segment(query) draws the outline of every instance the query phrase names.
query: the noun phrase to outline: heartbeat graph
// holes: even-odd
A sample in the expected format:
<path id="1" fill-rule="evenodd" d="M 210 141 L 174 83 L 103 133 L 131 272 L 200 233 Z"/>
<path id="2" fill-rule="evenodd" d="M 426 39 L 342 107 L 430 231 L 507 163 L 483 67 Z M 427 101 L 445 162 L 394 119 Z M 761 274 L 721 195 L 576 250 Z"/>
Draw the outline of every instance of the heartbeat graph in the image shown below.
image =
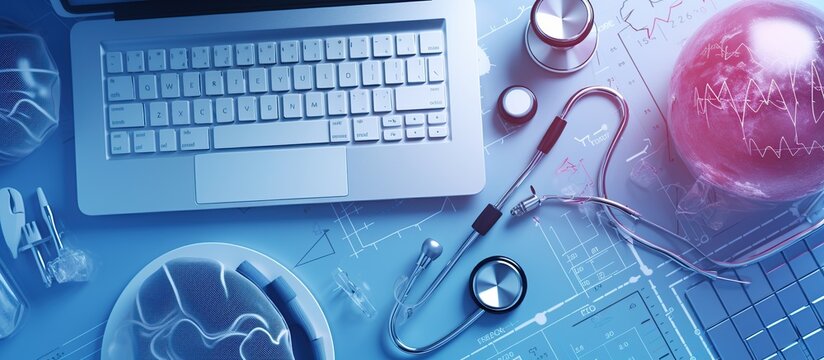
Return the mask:
<path id="1" fill-rule="evenodd" d="M 668 0 L 625 0 L 620 10 L 621 18 L 634 30 L 640 32 L 645 32 L 648 38 L 651 38 L 659 23 L 670 23 L 675 9 L 683 5 L 683 0 L 670 1 L 668 7 L 664 2 Z M 665 12 L 665 15 L 655 15 L 659 12 Z M 665 7 L 664 11 L 659 10 Z"/>
<path id="2" fill-rule="evenodd" d="M 742 138 L 750 154 L 758 153 L 764 159 L 769 153 L 780 159 L 785 153 L 792 157 L 802 153 L 808 155 L 817 150 L 824 150 L 824 145 L 817 138 L 806 144 L 799 137 L 799 116 L 809 115 L 816 126 L 824 116 L 824 108 L 818 109 L 824 105 L 824 87 L 816 60 L 811 60 L 808 73 L 805 69 L 807 65 L 800 65 L 788 70 L 789 93 L 779 85 L 780 79 L 770 79 L 766 89 L 753 77 L 749 78 L 743 92 L 736 90 L 742 88 L 736 84 L 731 85 L 727 80 L 722 81 L 717 89 L 710 84 L 705 85 L 703 91 L 698 87 L 694 88 L 693 99 L 698 115 L 706 118 L 707 126 L 711 126 L 712 110 L 726 111 L 730 109 L 737 116 L 742 132 Z M 758 140 L 747 136 L 746 131 L 748 118 L 762 111 L 766 111 L 770 108 L 785 113 L 793 128 L 792 140 L 788 140 L 786 136 L 781 136 L 777 143 L 760 145 Z M 721 44 L 712 44 L 703 50 L 701 55 L 709 58 L 715 56 L 721 57 L 725 61 L 731 60 L 737 63 L 748 60 L 756 67 L 764 69 L 778 68 L 772 62 L 782 62 L 786 63 L 786 59 L 774 59 L 768 64 L 762 64 L 749 46 L 742 44 L 732 50 Z M 798 86 L 806 86 L 805 79 L 809 79 L 810 98 L 804 100 L 805 94 L 799 94 Z M 809 114 L 805 111 L 804 107 L 809 107 Z"/>

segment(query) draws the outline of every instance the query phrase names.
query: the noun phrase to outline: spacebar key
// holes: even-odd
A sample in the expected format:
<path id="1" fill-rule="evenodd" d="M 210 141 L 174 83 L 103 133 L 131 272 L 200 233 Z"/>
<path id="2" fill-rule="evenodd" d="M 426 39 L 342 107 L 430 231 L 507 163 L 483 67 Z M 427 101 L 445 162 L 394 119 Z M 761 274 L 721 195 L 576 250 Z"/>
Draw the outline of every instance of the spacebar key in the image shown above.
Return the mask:
<path id="1" fill-rule="evenodd" d="M 395 89 L 396 107 L 398 111 L 425 110 L 442 109 L 446 107 L 446 90 L 444 84 L 431 86 L 427 85 L 421 86 L 399 87 Z"/>
<path id="2" fill-rule="evenodd" d="M 213 131 L 214 137 L 214 149 L 221 149 L 263 147 L 289 145 L 326 143 L 330 141 L 328 120 L 313 120 L 311 121 L 302 121 L 238 125 L 216 126 Z"/>

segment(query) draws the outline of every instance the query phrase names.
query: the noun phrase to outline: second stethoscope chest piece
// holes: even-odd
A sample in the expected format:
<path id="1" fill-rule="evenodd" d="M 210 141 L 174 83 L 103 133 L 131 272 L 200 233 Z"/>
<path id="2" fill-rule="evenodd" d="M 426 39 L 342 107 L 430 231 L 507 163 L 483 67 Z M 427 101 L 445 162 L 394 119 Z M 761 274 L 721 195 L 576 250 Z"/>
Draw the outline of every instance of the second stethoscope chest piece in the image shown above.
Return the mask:
<path id="1" fill-rule="evenodd" d="M 529 54 L 536 63 L 546 70 L 557 73 L 568 73 L 576 71 L 582 68 L 593 58 L 597 45 L 598 40 L 597 29 L 594 25 L 594 12 L 589 0 L 538 0 L 534 5 L 531 12 L 530 22 L 525 35 L 526 46 Z"/>

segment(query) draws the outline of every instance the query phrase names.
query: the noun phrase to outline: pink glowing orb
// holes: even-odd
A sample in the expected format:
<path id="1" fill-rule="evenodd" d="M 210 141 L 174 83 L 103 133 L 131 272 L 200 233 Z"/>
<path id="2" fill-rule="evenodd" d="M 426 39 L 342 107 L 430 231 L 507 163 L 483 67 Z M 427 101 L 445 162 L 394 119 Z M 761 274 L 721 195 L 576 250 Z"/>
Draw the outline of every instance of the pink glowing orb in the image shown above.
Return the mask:
<path id="1" fill-rule="evenodd" d="M 677 61 L 670 87 L 669 128 L 677 150 L 695 176 L 723 190 L 750 199 L 770 201 L 794 200 L 822 190 L 824 184 L 824 126 L 824 89 L 822 79 L 824 73 L 824 13 L 803 3 L 765 0 L 740 3 L 716 15 L 700 28 L 686 44 Z"/>

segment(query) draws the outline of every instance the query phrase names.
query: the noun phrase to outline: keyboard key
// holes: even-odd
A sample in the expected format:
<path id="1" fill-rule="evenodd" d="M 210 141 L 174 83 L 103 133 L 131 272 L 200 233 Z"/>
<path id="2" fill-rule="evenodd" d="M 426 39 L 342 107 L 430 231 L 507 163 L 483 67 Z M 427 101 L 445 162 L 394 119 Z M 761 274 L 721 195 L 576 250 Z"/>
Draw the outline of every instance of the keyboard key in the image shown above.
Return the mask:
<path id="1" fill-rule="evenodd" d="M 444 112 L 438 112 L 436 113 L 431 113 L 427 115 L 428 117 L 428 124 L 431 125 L 440 125 L 445 124 L 447 123 L 448 115 Z M 746 296 L 744 296 L 744 297 L 746 301 Z"/>
<path id="2" fill-rule="evenodd" d="M 337 37 L 335 38 L 330 38 L 326 40 L 326 56 L 327 60 L 342 60 L 346 59 L 346 52 L 347 42 L 346 38 Z"/>
<path id="3" fill-rule="evenodd" d="M 109 127 L 113 129 L 122 128 L 129 128 L 142 127 L 145 125 L 144 112 L 144 108 L 142 104 L 115 104 L 108 107 L 109 123 Z"/>
<path id="4" fill-rule="evenodd" d="M 806 238 L 805 241 L 809 249 L 817 261 L 819 267 L 824 266 L 824 234 L 814 233 Z"/>
<path id="5" fill-rule="evenodd" d="M 799 241 L 783 251 L 784 256 L 795 276 L 795 278 L 799 278 L 803 277 L 819 268 L 812 254 L 808 250 L 806 245 L 803 241 Z"/>
<path id="6" fill-rule="evenodd" d="M 402 125 L 403 121 L 403 117 L 399 115 L 387 115 L 389 116 L 384 116 L 382 120 L 383 126 L 384 127 L 399 127 Z"/>
<path id="7" fill-rule="evenodd" d="M 278 48 L 276 42 L 262 42 L 258 44 L 258 62 L 263 65 L 268 65 L 276 63 L 277 56 L 277 52 Z"/>
<path id="8" fill-rule="evenodd" d="M 445 126 L 431 126 L 429 127 L 428 128 L 428 135 L 430 139 L 442 139 L 447 137 L 448 135 L 448 128 Z"/>
<path id="9" fill-rule="evenodd" d="M 358 69 L 358 64 L 350 62 L 343 62 L 339 64 L 339 81 L 340 87 L 347 88 L 354 87 L 358 87 L 360 79 Z"/>
<path id="10" fill-rule="evenodd" d="M 732 317 L 732 320 L 742 338 L 747 338 L 765 328 L 757 314 L 754 308 L 750 307 Z"/>
<path id="11" fill-rule="evenodd" d="M 750 305 L 749 301 L 745 292 L 741 285 L 736 283 L 721 281 L 713 281 L 712 285 L 725 308 L 728 314 L 735 314 L 742 310 Z M 724 276 L 735 277 L 734 274 L 723 274 Z"/>
<path id="12" fill-rule="evenodd" d="M 160 152 L 172 152 L 177 151 L 177 135 L 175 129 L 163 129 L 158 131 L 159 142 L 159 146 Z"/>
<path id="13" fill-rule="evenodd" d="M 438 54 L 444 52 L 444 39 L 442 31 L 429 31 L 427 32 L 422 32 L 419 36 L 420 46 L 420 50 L 422 54 Z"/>
<path id="14" fill-rule="evenodd" d="M 268 75 L 266 69 L 262 68 L 252 68 L 248 70 L 249 84 L 249 91 L 252 93 L 263 93 L 268 91 Z"/>
<path id="15" fill-rule="evenodd" d="M 413 128 L 406 128 L 406 138 L 409 139 L 413 140 L 422 139 L 425 137 L 425 129 L 422 127 L 415 127 Z"/>
<path id="16" fill-rule="evenodd" d="M 189 61 L 188 60 L 188 50 L 185 48 L 172 48 L 169 53 L 169 65 L 172 70 L 184 70 L 188 68 Z"/>
<path id="17" fill-rule="evenodd" d="M 756 310 L 758 313 L 764 325 L 769 327 L 772 324 L 783 318 L 785 314 L 782 307 L 780 303 L 773 294 L 755 305 Z"/>
<path id="18" fill-rule="evenodd" d="M 192 67 L 196 69 L 204 69 L 210 67 L 210 60 L 211 56 L 209 47 L 193 47 L 192 50 Z"/>
<path id="19" fill-rule="evenodd" d="M 196 127 L 194 128 L 185 128 L 180 130 L 180 150 L 187 151 L 208 150 L 210 145 L 209 138 L 209 127 Z M 227 126 L 222 128 L 228 128 Z"/>
<path id="20" fill-rule="evenodd" d="M 686 296 L 704 328 L 709 328 L 717 324 L 722 320 L 728 317 L 720 301 L 710 283 L 711 282 L 704 281 L 687 290 Z"/>
<path id="21" fill-rule="evenodd" d="M 427 77 L 426 72 L 426 66 L 424 58 L 411 58 L 406 60 L 407 82 L 411 84 L 417 84 L 426 82 Z"/>
<path id="22" fill-rule="evenodd" d="M 231 123 L 235 121 L 234 99 L 230 98 L 218 98 L 215 103 L 216 109 L 216 121 L 219 123 Z"/>
<path id="23" fill-rule="evenodd" d="M 203 125 L 206 124 L 212 124 L 214 118 L 213 113 L 211 100 L 207 99 L 196 99 L 193 104 L 194 106 L 194 120 L 195 124 Z"/>
<path id="24" fill-rule="evenodd" d="M 781 254 L 776 254 L 760 262 L 761 267 L 774 290 L 778 290 L 786 286 L 795 281 L 794 275 Z"/>
<path id="25" fill-rule="evenodd" d="M 384 113 L 392 111 L 392 102 L 393 96 L 392 89 L 388 88 L 380 88 L 372 91 L 373 112 L 378 113 Z"/>
<path id="26" fill-rule="evenodd" d="M 821 326 L 815 314 L 810 307 L 805 307 L 790 315 L 790 319 L 800 335 L 804 335 L 808 334 L 817 329 Z"/>
<path id="27" fill-rule="evenodd" d="M 136 72 L 141 72 L 145 71 L 144 55 L 143 51 L 130 51 L 126 53 L 126 59 L 127 71 L 131 73 Z"/>
<path id="28" fill-rule="evenodd" d="M 349 52 L 350 58 L 355 59 L 364 59 L 368 58 L 371 53 L 370 41 L 369 37 L 365 36 L 357 36 L 349 39 Z"/>
<path id="29" fill-rule="evenodd" d="M 323 40 L 317 39 L 310 40 L 303 40 L 303 60 L 309 62 L 315 62 L 323 60 Z"/>
<path id="30" fill-rule="evenodd" d="M 312 66 L 306 65 L 298 65 L 293 67 L 294 77 L 294 86 L 295 90 L 312 90 L 314 82 L 313 74 L 313 70 Z"/>
<path id="31" fill-rule="evenodd" d="M 350 110 L 351 114 L 364 114 L 369 113 L 371 109 L 370 100 L 371 96 L 368 90 L 360 89 L 350 91 Z"/>
<path id="32" fill-rule="evenodd" d="M 119 101 L 134 100 L 135 98 L 133 79 L 131 76 L 116 76 L 108 78 L 107 83 L 107 97 L 109 101 Z"/>
<path id="33" fill-rule="evenodd" d="M 296 63 L 299 61 L 299 41 L 284 41 L 280 43 L 280 62 L 285 64 Z"/>
<path id="34" fill-rule="evenodd" d="M 405 124 L 409 126 L 413 126 L 422 125 L 425 123 L 425 115 L 423 114 L 408 114 L 406 115 L 405 116 Z"/>
<path id="35" fill-rule="evenodd" d="M 255 45 L 251 43 L 243 43 L 235 46 L 235 58 L 237 65 L 242 66 L 247 66 L 255 64 Z"/>
<path id="36" fill-rule="evenodd" d="M 776 293 L 777 296 L 785 311 L 785 313 L 789 314 L 807 305 L 807 299 L 797 283 L 794 283 Z"/>
<path id="37" fill-rule="evenodd" d="M 428 85 L 404 87 L 395 88 L 395 99 L 396 110 L 401 111 L 427 110 L 442 109 L 446 107 L 445 92 L 445 87 L 442 85 Z"/>
<path id="38" fill-rule="evenodd" d="M 152 153 L 156 152 L 155 134 L 154 130 L 145 130 L 141 131 L 136 131 L 133 133 L 134 141 L 134 153 Z"/>
<path id="39" fill-rule="evenodd" d="M 812 333 L 804 336 L 803 339 L 810 353 L 814 359 L 819 359 L 824 358 L 824 332 L 820 329 Z"/>
<path id="40" fill-rule="evenodd" d="M 315 92 L 311 92 L 306 94 L 306 116 L 310 118 L 319 117 L 325 116 L 326 105 L 325 104 L 325 96 L 323 93 Z"/>
<path id="41" fill-rule="evenodd" d="M 231 45 L 218 45 L 213 47 L 214 63 L 214 67 L 230 67 L 234 65 L 233 56 L 233 51 Z"/>
<path id="42" fill-rule="evenodd" d="M 379 58 L 390 57 L 394 55 L 394 45 L 393 36 L 390 34 L 384 34 L 380 35 L 376 35 L 372 37 L 373 56 Z"/>
<path id="43" fill-rule="evenodd" d="M 278 96 L 276 95 L 265 95 L 260 97 L 260 112 L 262 120 L 273 120 L 278 119 L 279 115 Z"/>
<path id="44" fill-rule="evenodd" d="M 303 117 L 303 95 L 299 94 L 286 94 L 282 96 L 283 102 L 283 119 L 297 119 Z"/>
<path id="45" fill-rule="evenodd" d="M 378 117 L 366 117 L 362 118 L 353 119 L 354 125 L 354 141 L 374 141 L 379 140 L 381 135 Z"/>
<path id="46" fill-rule="evenodd" d="M 386 84 L 393 85 L 403 84 L 406 78 L 405 71 L 405 65 L 404 60 L 400 59 L 390 59 L 385 62 L 384 67 L 384 72 L 385 80 Z"/>
<path id="47" fill-rule="evenodd" d="M 332 91 L 327 94 L 327 99 L 328 111 L 329 115 L 344 115 L 348 114 L 348 94 L 344 91 Z"/>
<path id="48" fill-rule="evenodd" d="M 283 67 L 277 66 L 271 68 L 271 91 L 282 92 L 289 91 L 291 87 L 291 79 L 290 72 L 288 67 Z"/>
<path id="49" fill-rule="evenodd" d="M 127 132 L 110 132 L 110 147 L 112 155 L 116 155 L 129 154 L 131 151 L 130 140 L 129 136 Z"/>
<path id="50" fill-rule="evenodd" d="M 316 87 L 319 89 L 332 89 L 336 87 L 336 66 L 333 64 L 326 63 L 322 64 L 318 64 L 315 68 L 316 74 Z"/>
<path id="51" fill-rule="evenodd" d="M 791 359 L 789 360 L 798 359 L 806 359 L 806 354 L 803 348 L 804 347 L 800 342 L 785 349 L 781 352 L 785 359 Z"/>
<path id="52" fill-rule="evenodd" d="M 111 53 L 106 53 L 105 57 L 106 67 L 108 73 L 122 73 L 124 69 L 123 68 L 123 54 L 120 52 L 109 52 Z"/>
<path id="53" fill-rule="evenodd" d="M 817 271 L 813 273 L 800 279 L 799 283 L 807 298 L 810 303 L 814 302 L 824 297 L 824 276 L 821 271 Z"/>
<path id="54" fill-rule="evenodd" d="M 256 121 L 258 116 L 257 115 L 258 106 L 256 97 L 245 96 L 237 98 L 238 108 L 238 121 L 244 122 L 249 121 Z"/>
<path id="55" fill-rule="evenodd" d="M 315 144 L 330 143 L 330 128 L 329 121 L 323 120 L 315 120 L 311 121 L 277 122 L 248 124 L 214 127 L 214 149 L 225 149 L 259 147 L 306 144 Z"/>
<path id="56" fill-rule="evenodd" d="M 381 85 L 383 81 L 383 68 L 380 62 L 371 60 L 362 62 L 362 82 L 364 86 L 374 86 Z"/>
<path id="57" fill-rule="evenodd" d="M 167 66 L 166 57 L 166 50 L 162 49 L 154 49 L 148 51 L 147 55 L 148 59 L 148 71 L 162 71 L 166 70 Z"/>
<path id="58" fill-rule="evenodd" d="M 157 81 L 155 75 L 139 75 L 138 78 L 138 92 L 139 98 L 143 100 L 150 99 L 157 99 L 158 95 L 157 88 Z"/>
<path id="59" fill-rule="evenodd" d="M 154 127 L 165 126 L 169 126 L 169 121 L 168 106 L 166 102 L 150 102 L 149 105 L 149 119 L 150 125 Z"/>
<path id="60" fill-rule="evenodd" d="M 183 125 L 187 125 L 191 124 L 190 110 L 188 101 L 173 101 L 172 104 L 172 124 L 178 126 Z"/>
<path id="61" fill-rule="evenodd" d="M 750 359 L 746 346 L 738 336 L 732 324 L 729 320 L 726 320 L 706 332 L 721 359 Z"/>
<path id="62" fill-rule="evenodd" d="M 246 92 L 245 77 L 244 79 L 243 71 L 239 69 L 231 69 L 226 71 L 227 94 L 242 94 Z"/>
<path id="63" fill-rule="evenodd" d="M 401 129 L 397 128 L 395 129 L 387 129 L 383 130 L 383 137 L 385 141 L 400 141 L 403 137 L 403 132 Z"/>
<path id="64" fill-rule="evenodd" d="M 768 332 L 769 332 L 772 338 L 774 343 L 778 349 L 782 349 L 788 346 L 798 338 L 798 336 L 795 331 L 795 330 L 790 322 L 787 318 L 782 318 L 779 322 L 768 328 Z"/>
<path id="65" fill-rule="evenodd" d="M 414 33 L 403 33 L 396 36 L 396 44 L 397 54 L 400 56 L 417 55 L 417 41 Z"/>
<path id="66" fill-rule="evenodd" d="M 205 79 L 205 91 L 206 95 L 224 95 L 224 84 L 223 73 L 220 71 L 206 71 L 204 75 Z"/>
<path id="67" fill-rule="evenodd" d="M 762 331 L 745 340 L 747 344 L 757 359 L 765 359 L 776 352 L 777 350 L 770 337 L 766 331 Z"/>
<path id="68" fill-rule="evenodd" d="M 751 283 L 744 288 L 752 302 L 758 302 L 773 292 L 765 276 L 761 270 L 760 266 L 756 264 L 738 269 L 735 270 L 741 279 L 749 280 Z"/>
<path id="69" fill-rule="evenodd" d="M 184 72 L 182 76 L 183 80 L 183 95 L 186 97 L 197 97 L 201 96 L 200 73 L 194 72 Z"/>
<path id="70" fill-rule="evenodd" d="M 160 75 L 161 96 L 164 98 L 175 98 L 180 97 L 180 88 L 179 75 L 171 73 L 166 73 Z"/>
<path id="71" fill-rule="evenodd" d="M 351 142 L 350 131 L 350 119 L 334 119 L 330 121 L 330 139 L 332 143 Z"/>
<path id="72" fill-rule="evenodd" d="M 438 56 L 434 57 L 427 58 L 428 64 L 428 77 L 430 82 L 441 82 L 445 80 L 445 66 L 444 57 Z"/>

